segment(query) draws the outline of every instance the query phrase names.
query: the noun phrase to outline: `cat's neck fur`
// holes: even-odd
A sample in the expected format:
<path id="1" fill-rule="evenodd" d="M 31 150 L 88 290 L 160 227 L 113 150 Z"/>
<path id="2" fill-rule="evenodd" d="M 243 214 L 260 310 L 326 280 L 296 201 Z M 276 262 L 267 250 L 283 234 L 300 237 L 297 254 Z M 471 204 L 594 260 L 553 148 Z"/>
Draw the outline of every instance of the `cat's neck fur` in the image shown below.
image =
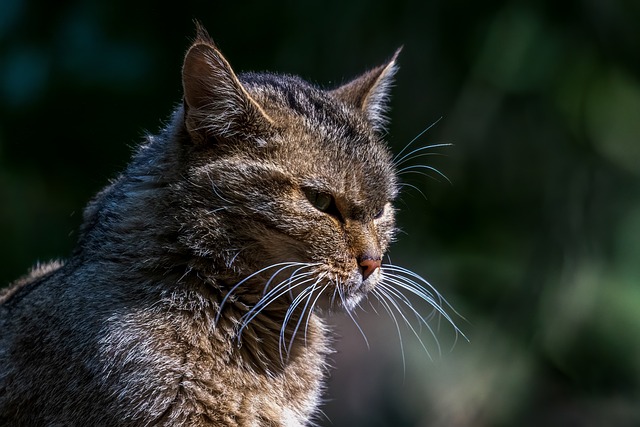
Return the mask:
<path id="1" fill-rule="evenodd" d="M 89 265 L 98 266 L 130 291 L 136 287 L 140 293 L 151 293 L 150 298 L 161 298 L 161 303 L 173 310 L 194 310 L 194 304 L 206 306 L 215 317 L 198 319 L 204 323 L 198 328 L 210 328 L 220 341 L 232 344 L 226 351 L 238 355 L 238 366 L 270 375 L 284 372 L 297 356 L 310 350 L 322 356 L 328 353 L 326 328 L 316 314 L 311 315 L 312 320 L 305 335 L 296 337 L 293 344 L 283 352 L 280 336 L 281 324 L 290 302 L 288 298 L 269 306 L 238 335 L 238 321 L 260 298 L 268 276 L 258 275 L 247 282 L 245 288 L 256 292 L 243 292 L 228 299 L 222 312 L 220 305 L 230 288 L 249 273 L 265 266 L 252 259 L 250 251 L 227 251 L 195 253 L 180 238 L 179 225 L 187 221 L 166 216 L 167 212 L 176 212 L 175 208 L 183 201 L 185 189 L 175 185 L 177 176 L 187 172 L 181 169 L 182 160 L 195 148 L 183 142 L 188 136 L 184 129 L 184 109 L 181 105 L 176 111 L 169 126 L 160 135 L 147 137 L 147 143 L 140 147 L 126 171 L 99 194 L 88 206 L 75 255 Z M 231 236 L 235 235 L 225 230 L 225 224 L 220 224 L 219 235 Z M 229 241 L 230 248 L 241 247 L 245 242 Z M 297 323 L 298 317 L 293 317 L 289 330 Z M 287 330 L 285 335 L 291 336 L 293 331 Z M 318 368 L 323 364 L 318 357 Z"/>

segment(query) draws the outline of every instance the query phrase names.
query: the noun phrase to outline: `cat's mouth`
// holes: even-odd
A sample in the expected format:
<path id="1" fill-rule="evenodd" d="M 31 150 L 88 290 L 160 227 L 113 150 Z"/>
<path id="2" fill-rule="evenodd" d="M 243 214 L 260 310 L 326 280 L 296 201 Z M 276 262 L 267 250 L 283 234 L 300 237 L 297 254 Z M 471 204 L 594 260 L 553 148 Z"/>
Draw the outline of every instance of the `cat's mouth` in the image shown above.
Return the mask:
<path id="1" fill-rule="evenodd" d="M 317 309 L 323 311 L 345 310 L 350 311 L 354 310 L 366 295 L 373 290 L 382 278 L 382 272 L 378 261 L 373 268 L 366 269 L 361 267 L 355 267 L 348 269 L 342 269 L 324 264 L 315 264 L 306 273 L 304 268 L 299 268 L 287 279 L 289 291 L 283 294 L 292 310 L 300 308 L 305 311 Z M 266 292 L 263 297 L 267 299 L 276 292 L 272 290 Z"/>

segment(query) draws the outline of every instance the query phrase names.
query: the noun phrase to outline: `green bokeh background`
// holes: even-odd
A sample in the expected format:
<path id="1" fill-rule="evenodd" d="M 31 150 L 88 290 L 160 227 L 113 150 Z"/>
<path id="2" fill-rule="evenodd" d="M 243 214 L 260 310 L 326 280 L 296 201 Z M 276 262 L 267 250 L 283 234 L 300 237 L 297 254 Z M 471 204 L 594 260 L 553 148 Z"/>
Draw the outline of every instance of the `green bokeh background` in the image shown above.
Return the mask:
<path id="1" fill-rule="evenodd" d="M 404 45 L 392 101 L 389 141 L 396 153 L 429 125 L 441 118 L 414 146 L 453 142 L 454 146 L 435 150 L 444 155 L 416 159 L 441 170 L 453 183 L 410 174 L 403 177 L 425 194 L 409 189 L 401 196 L 399 222 L 403 232 L 390 254 L 393 262 L 415 270 L 434 284 L 465 319 L 454 317 L 471 342 L 456 337 L 445 321 L 436 332 L 442 351 L 425 330 L 422 337 L 432 357 L 427 356 L 409 329 L 403 330 L 404 362 L 393 320 L 368 308 L 357 317 L 369 340 L 370 350 L 349 318 L 335 318 L 339 335 L 321 426 L 640 426 L 640 26 L 640 2 L 633 0 L 508 1 L 437 1 L 197 2 L 185 0 L 178 3 L 111 0 L 53 2 L 18 0 L 0 0 L 0 282 L 3 286 L 25 272 L 35 261 L 68 256 L 75 242 L 82 209 L 91 196 L 121 170 L 145 131 L 157 131 L 181 97 L 180 65 L 193 30 L 192 18 L 201 19 L 236 70 L 270 70 L 296 74 L 325 86 L 335 85 L 389 58 L 398 46 Z"/>

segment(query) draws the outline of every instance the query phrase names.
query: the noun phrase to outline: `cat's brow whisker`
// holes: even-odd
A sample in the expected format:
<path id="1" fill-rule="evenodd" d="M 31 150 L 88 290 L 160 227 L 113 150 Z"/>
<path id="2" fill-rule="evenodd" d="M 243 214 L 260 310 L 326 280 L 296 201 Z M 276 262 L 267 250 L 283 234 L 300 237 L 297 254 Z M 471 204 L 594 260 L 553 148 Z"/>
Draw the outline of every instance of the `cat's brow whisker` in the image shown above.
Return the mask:
<path id="1" fill-rule="evenodd" d="M 448 183 L 452 185 L 452 183 L 448 177 L 443 173 L 436 168 L 428 165 L 416 164 L 418 165 L 410 165 L 403 168 L 398 171 L 397 174 L 400 175 L 412 172 L 415 173 L 421 173 L 420 169 L 424 169 L 429 170 L 434 172 L 441 177 L 445 179 Z M 435 178 L 428 174 L 423 173 L 424 175 L 432 178 L 438 180 Z"/>
<path id="2" fill-rule="evenodd" d="M 439 183 L 443 182 L 442 181 L 436 177 L 423 171 L 411 170 L 407 171 L 404 171 L 403 174 L 414 174 L 423 176 L 434 180 Z"/>
<path id="3" fill-rule="evenodd" d="M 454 145 L 450 143 L 439 143 L 417 148 L 405 154 L 400 158 L 394 161 L 393 165 L 398 168 L 402 164 L 420 157 L 433 156 L 439 156 L 444 155 L 441 153 L 434 152 L 424 153 L 419 153 L 422 151 L 429 150 L 437 148 L 446 147 Z"/>
<path id="4" fill-rule="evenodd" d="M 428 199 L 427 197 L 419 188 L 412 184 L 404 182 L 402 182 L 398 184 L 401 187 L 408 187 L 415 190 L 421 195 L 422 195 L 425 200 L 428 201 Z"/>
<path id="5" fill-rule="evenodd" d="M 395 165 L 397 159 L 417 140 L 428 131 L 443 119 L 440 117 L 422 131 L 407 144 L 394 157 L 392 161 Z"/>

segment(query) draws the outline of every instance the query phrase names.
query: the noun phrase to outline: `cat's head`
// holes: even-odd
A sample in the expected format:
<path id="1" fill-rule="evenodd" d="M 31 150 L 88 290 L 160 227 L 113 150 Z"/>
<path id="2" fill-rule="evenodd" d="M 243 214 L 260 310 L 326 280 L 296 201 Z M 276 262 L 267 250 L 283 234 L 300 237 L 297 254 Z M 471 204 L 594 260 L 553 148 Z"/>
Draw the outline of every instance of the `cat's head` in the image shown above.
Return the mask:
<path id="1" fill-rule="evenodd" d="M 292 295 L 306 294 L 309 299 L 320 292 L 350 310 L 380 281 L 382 259 L 394 235 L 394 209 L 392 203 L 399 191 L 391 155 L 382 139 L 388 93 L 396 67 L 394 55 L 392 60 L 333 90 L 322 90 L 296 77 L 263 73 L 236 74 L 211 40 L 202 32 L 186 54 L 183 70 L 185 136 L 193 147 L 189 153 L 187 176 L 191 197 L 187 204 L 192 226 L 184 239 L 194 252 L 204 257 L 222 257 L 230 277 L 260 277 L 262 286 L 271 278 L 266 288 L 250 289 L 254 281 L 246 280 L 236 294 L 293 289 Z"/>

